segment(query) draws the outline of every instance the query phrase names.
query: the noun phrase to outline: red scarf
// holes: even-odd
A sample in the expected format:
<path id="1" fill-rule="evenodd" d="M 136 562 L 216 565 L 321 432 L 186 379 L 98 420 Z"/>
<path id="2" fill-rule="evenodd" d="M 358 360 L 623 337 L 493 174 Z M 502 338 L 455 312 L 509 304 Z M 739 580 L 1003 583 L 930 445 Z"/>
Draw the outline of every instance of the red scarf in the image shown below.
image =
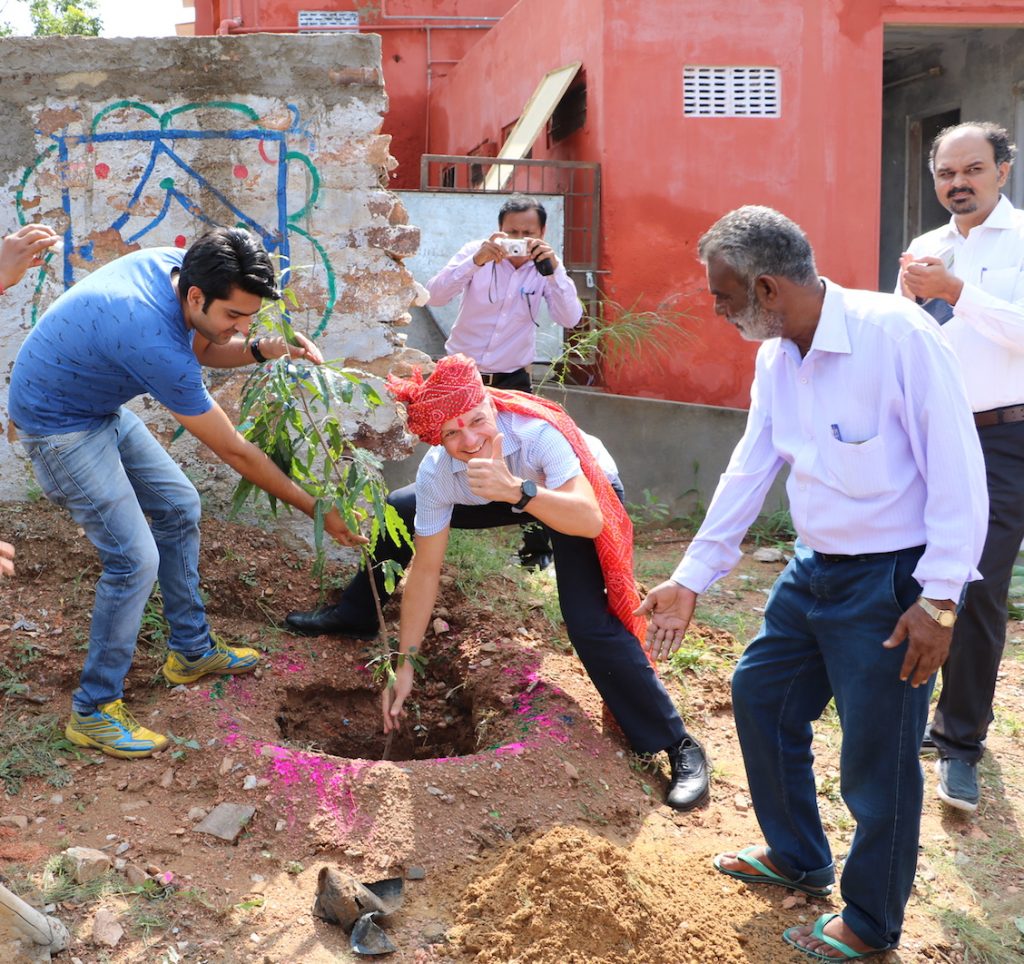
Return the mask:
<path id="1" fill-rule="evenodd" d="M 631 520 L 576 424 L 560 406 L 545 398 L 519 392 L 488 388 L 497 410 L 540 419 L 551 425 L 566 438 L 580 462 L 583 473 L 593 488 L 604 522 L 603 529 L 594 541 L 605 582 L 610 609 L 642 644 L 645 640 L 647 628 L 646 619 L 632 614 L 641 605 L 633 572 L 633 529 Z"/>

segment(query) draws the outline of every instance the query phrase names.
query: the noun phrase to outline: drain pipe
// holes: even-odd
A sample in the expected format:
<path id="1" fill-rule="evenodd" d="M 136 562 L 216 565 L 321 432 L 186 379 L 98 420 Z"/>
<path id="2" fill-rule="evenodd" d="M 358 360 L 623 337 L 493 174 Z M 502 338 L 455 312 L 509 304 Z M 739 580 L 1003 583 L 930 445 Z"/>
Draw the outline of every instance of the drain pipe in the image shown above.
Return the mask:
<path id="1" fill-rule="evenodd" d="M 230 16 L 234 5 L 234 0 L 227 0 L 228 16 L 219 23 L 216 32 L 216 36 L 225 36 L 232 33 L 232 27 L 240 27 L 244 24 L 240 13 L 234 16 Z"/>

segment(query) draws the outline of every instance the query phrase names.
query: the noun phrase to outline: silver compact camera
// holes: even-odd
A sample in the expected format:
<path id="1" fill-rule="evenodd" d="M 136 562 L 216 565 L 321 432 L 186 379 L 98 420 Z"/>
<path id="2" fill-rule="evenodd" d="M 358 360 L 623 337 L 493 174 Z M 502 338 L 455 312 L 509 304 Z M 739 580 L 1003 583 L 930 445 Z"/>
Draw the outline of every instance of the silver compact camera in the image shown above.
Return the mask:
<path id="1" fill-rule="evenodd" d="M 497 241 L 508 257 L 524 257 L 528 256 L 529 250 L 529 245 L 527 239 L 505 238 L 498 238 Z"/>

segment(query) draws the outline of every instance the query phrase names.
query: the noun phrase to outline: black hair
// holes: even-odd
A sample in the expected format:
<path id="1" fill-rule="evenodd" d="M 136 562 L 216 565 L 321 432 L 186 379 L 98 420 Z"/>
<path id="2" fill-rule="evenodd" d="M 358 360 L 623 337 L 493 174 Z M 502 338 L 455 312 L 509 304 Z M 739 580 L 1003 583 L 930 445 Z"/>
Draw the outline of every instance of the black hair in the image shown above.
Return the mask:
<path id="1" fill-rule="evenodd" d="M 936 155 L 943 139 L 949 135 L 970 129 L 974 129 L 982 133 L 992 147 L 996 166 L 1006 163 L 1013 164 L 1017 151 L 1016 145 L 1011 142 L 1009 132 L 1004 128 L 992 122 L 979 122 L 969 121 L 946 127 L 937 134 L 932 142 L 929 155 L 929 169 L 934 173 Z"/>
<path id="2" fill-rule="evenodd" d="M 547 216 L 544 206 L 534 197 L 518 193 L 510 196 L 502 206 L 498 215 L 498 225 L 500 230 L 506 214 L 536 210 L 541 228 L 545 228 Z"/>
<path id="3" fill-rule="evenodd" d="M 235 227 L 216 227 L 206 232 L 191 245 L 185 255 L 178 278 L 178 295 L 184 301 L 190 288 L 197 287 L 204 295 L 203 312 L 207 311 L 212 301 L 228 299 L 234 287 L 264 298 L 279 299 L 281 295 L 277 287 L 274 269 L 269 255 L 260 241 L 244 229 Z"/>

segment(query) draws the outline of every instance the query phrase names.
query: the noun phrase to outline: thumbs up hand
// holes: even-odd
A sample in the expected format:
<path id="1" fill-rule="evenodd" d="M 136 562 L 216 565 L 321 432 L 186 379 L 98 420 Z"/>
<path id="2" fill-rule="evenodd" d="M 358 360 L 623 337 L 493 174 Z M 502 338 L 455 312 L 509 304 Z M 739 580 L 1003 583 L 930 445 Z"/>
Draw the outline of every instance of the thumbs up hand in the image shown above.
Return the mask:
<path id="1" fill-rule="evenodd" d="M 521 495 L 519 486 L 521 481 L 516 479 L 507 468 L 503 456 L 503 435 L 499 432 L 492 439 L 489 457 L 479 457 L 470 459 L 467 464 L 467 478 L 471 491 L 476 495 L 491 501 L 501 501 L 513 504 L 517 502 Z"/>

